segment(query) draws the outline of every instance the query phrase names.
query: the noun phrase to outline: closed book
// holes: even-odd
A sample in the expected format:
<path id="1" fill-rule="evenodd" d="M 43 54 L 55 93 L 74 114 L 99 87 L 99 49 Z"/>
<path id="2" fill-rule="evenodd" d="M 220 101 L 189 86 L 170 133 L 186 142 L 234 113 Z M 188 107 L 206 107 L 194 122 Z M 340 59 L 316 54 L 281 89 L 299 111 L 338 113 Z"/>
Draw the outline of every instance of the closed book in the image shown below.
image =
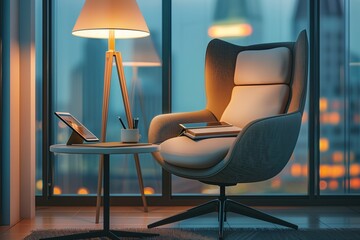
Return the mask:
<path id="1" fill-rule="evenodd" d="M 236 136 L 240 133 L 241 129 L 241 128 L 234 126 L 228 126 L 224 127 L 220 127 L 202 128 L 185 129 L 183 133 L 184 135 L 189 137 L 193 139 L 198 139 L 216 137 L 223 137 Z"/>

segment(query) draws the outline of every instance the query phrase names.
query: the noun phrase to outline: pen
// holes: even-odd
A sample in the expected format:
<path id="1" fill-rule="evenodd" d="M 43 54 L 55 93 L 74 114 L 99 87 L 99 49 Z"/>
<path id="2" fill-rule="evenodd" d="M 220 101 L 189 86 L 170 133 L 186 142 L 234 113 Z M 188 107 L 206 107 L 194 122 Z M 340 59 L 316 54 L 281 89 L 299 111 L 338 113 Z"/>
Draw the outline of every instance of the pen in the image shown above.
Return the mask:
<path id="1" fill-rule="evenodd" d="M 118 116 L 118 118 L 120 122 L 124 129 L 126 129 L 126 127 L 121 118 L 121 117 Z"/>
<path id="2" fill-rule="evenodd" d="M 135 129 L 139 128 L 138 127 L 139 118 L 134 118 L 133 121 L 134 130 Z"/>

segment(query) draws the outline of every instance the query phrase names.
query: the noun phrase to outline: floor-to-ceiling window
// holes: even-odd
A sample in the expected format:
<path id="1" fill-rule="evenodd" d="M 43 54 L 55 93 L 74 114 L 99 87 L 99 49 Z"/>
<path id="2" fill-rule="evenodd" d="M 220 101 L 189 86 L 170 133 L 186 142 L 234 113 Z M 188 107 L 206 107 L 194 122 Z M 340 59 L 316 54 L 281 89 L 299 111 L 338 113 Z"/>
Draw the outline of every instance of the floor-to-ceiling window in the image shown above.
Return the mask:
<path id="1" fill-rule="evenodd" d="M 152 118 L 164 110 L 164 95 L 169 95 L 171 99 L 169 108 L 173 112 L 201 110 L 205 106 L 204 77 L 204 64 L 206 47 L 211 38 L 219 38 L 240 45 L 284 41 L 294 41 L 301 30 L 306 28 L 310 36 L 309 24 L 310 7 L 307 0 L 172 0 L 137 0 L 152 35 L 141 46 L 150 46 L 160 65 L 149 67 L 135 65 L 126 59 L 134 54 L 135 50 L 141 49 L 134 40 L 117 40 L 116 48 L 122 52 L 133 115 L 140 117 L 140 129 L 143 141 L 147 141 L 147 129 Z M 318 115 L 311 111 L 311 102 L 308 96 L 297 146 L 287 166 L 278 176 L 265 182 L 253 184 L 243 184 L 229 188 L 228 193 L 234 196 L 245 195 L 290 197 L 296 195 L 301 197 L 358 194 L 360 190 L 359 130 L 360 118 L 359 94 L 360 88 L 359 50 L 357 43 L 360 39 L 356 29 L 360 6 L 357 0 L 318 0 L 320 23 L 319 29 L 320 47 L 319 79 L 309 78 L 309 82 L 319 81 L 319 94 L 314 101 L 319 104 Z M 53 111 L 69 111 L 99 137 L 100 135 L 104 62 L 107 40 L 81 38 L 75 37 L 71 33 L 84 1 L 56 0 L 51 2 L 49 18 L 50 28 L 49 90 L 47 98 L 49 113 L 45 116 L 39 111 L 38 146 L 43 139 L 43 117 L 50 120 L 48 125 L 49 143 L 65 143 L 70 135 L 70 130 L 53 115 Z M 55 196 L 67 196 L 94 195 L 97 189 L 98 157 L 82 155 L 59 155 L 47 154 L 44 160 L 39 153 L 37 163 L 37 194 L 41 195 L 44 186 L 50 186 Z M 140 155 L 146 194 L 161 198 L 166 188 L 166 201 L 175 199 L 179 196 L 207 195 L 217 193 L 218 188 L 174 176 L 164 178 L 162 170 L 150 155 Z M 139 194 L 136 172 L 132 155 L 115 157 L 112 161 L 112 193 L 130 196 Z M 118 141 L 120 128 L 117 116 L 125 117 L 117 76 L 114 68 L 111 86 L 107 141 Z M 244 24 L 243 31 L 238 35 L 218 30 L 220 24 L 230 24 L 234 22 Z M 309 145 L 309 139 L 315 139 L 320 147 L 314 150 L 319 154 L 318 162 L 314 161 Z M 163 46 L 172 46 L 168 50 L 171 61 L 162 63 Z M 318 121 L 320 125 L 319 136 L 310 131 L 311 121 Z M 171 17 L 167 17 L 162 10 L 165 1 Z M 44 171 L 48 177 L 45 185 L 42 181 Z M 172 25 L 164 32 L 164 22 Z M 161 85 L 165 83 L 172 87 L 169 91 Z M 319 164 L 319 172 L 309 164 Z M 309 184 L 320 191 L 309 191 Z M 41 74 L 37 78 L 41 87 L 42 78 Z M 44 103 L 39 101 L 39 110 Z M 319 179 L 310 177 L 319 175 Z M 39 69 L 39 74 L 45 70 Z"/>

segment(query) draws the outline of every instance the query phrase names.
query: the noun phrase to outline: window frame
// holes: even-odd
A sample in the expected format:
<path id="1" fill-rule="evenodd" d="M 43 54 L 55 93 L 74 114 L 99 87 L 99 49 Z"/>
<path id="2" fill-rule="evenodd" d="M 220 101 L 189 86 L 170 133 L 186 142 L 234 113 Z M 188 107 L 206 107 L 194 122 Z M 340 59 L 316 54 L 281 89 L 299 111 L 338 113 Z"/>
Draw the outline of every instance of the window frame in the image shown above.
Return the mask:
<path id="1" fill-rule="evenodd" d="M 3 108 L 2 104 L 3 100 L 3 27 L 4 19 L 3 10 L 4 12 L 3 0 L 0 0 L 0 17 L 1 21 L 0 28 L 0 97 L 1 101 L 0 108 L 0 156 L 0 171 L 2 177 L 3 176 L 3 166 L 2 168 L 3 163 L 3 159 L 2 155 L 3 149 L 3 142 L 2 138 L 3 134 Z M 3 217 L 2 213 L 3 205 L 3 196 L 2 192 L 3 186 L 2 187 L 3 182 L 1 177 L 0 178 L 0 225 L 2 225 Z"/>
<path id="2" fill-rule="evenodd" d="M 319 168 L 320 164 L 319 145 L 320 130 L 319 113 L 319 99 L 320 95 L 319 86 L 320 77 L 319 62 L 319 54 L 320 0 L 312 1 L 308 0 L 309 24 L 309 44 L 310 48 L 309 61 L 309 78 L 314 80 L 309 82 L 309 132 L 308 136 L 309 172 L 308 191 L 307 195 L 278 195 L 274 196 L 270 195 L 248 196 L 230 196 L 235 200 L 241 200 L 244 204 L 255 205 L 280 206 L 285 206 L 330 205 L 359 204 L 360 196 L 348 195 L 320 195 L 319 186 Z M 91 206 L 95 206 L 96 202 L 96 196 L 51 196 L 52 176 L 52 154 L 48 151 L 49 147 L 49 139 L 51 139 L 49 128 L 51 120 L 52 114 L 50 114 L 51 64 L 51 1 L 43 0 L 43 127 L 43 178 L 44 186 L 42 196 L 36 196 L 36 203 L 38 206 L 47 205 L 64 205 L 71 206 L 76 205 Z M 163 30 L 162 41 L 162 107 L 163 113 L 171 113 L 171 88 L 172 84 L 171 80 L 172 74 L 171 50 L 172 6 L 171 1 L 162 0 L 162 26 Z M 154 206 L 171 206 L 196 205 L 208 200 L 214 199 L 213 196 L 194 195 L 178 196 L 172 195 L 171 185 L 171 174 L 164 170 L 162 172 L 162 195 L 147 196 L 148 204 Z M 112 197 L 112 205 L 142 206 L 142 202 L 140 196 L 116 196 Z"/>

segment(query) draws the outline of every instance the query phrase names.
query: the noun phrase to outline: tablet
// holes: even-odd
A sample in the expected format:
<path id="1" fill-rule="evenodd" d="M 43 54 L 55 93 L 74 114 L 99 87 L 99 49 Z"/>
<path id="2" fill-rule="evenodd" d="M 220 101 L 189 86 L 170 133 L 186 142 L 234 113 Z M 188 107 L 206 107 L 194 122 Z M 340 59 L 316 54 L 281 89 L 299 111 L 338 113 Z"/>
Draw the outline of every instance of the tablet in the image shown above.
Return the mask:
<path id="1" fill-rule="evenodd" d="M 189 123 L 185 123 L 179 124 L 182 128 L 186 129 L 203 128 L 221 127 L 227 127 L 232 126 L 232 125 L 226 122 L 221 122 L 216 121 L 212 122 L 201 122 Z"/>
<path id="2" fill-rule="evenodd" d="M 79 121 L 73 116 L 69 113 L 67 112 L 55 112 L 55 115 L 58 117 L 68 126 L 86 141 L 89 142 L 96 142 L 100 140 L 90 131 Z"/>

